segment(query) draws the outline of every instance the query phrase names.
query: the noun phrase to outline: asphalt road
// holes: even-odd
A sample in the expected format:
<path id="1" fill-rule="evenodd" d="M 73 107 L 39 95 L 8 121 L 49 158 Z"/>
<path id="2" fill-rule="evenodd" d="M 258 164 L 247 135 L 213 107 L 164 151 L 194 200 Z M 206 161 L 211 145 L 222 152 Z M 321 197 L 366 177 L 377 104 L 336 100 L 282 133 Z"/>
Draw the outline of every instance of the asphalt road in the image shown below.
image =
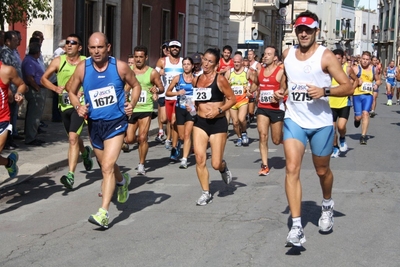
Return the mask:
<path id="1" fill-rule="evenodd" d="M 97 196 L 102 181 L 99 168 L 87 173 L 79 163 L 76 174 L 75 191 L 65 191 L 58 179 L 66 172 L 65 168 L 40 176 L 3 191 L 0 203 L 0 224 L 2 229 L 0 255 L 0 266 L 218 266 L 399 266 L 398 259 L 400 187 L 398 168 L 400 147 L 398 143 L 400 120 L 400 106 L 386 107 L 386 96 L 381 93 L 377 110 L 378 115 L 370 121 L 368 146 L 359 145 L 360 129 L 354 129 L 352 114 L 348 126 L 347 140 L 350 150 L 344 155 L 330 161 L 335 177 L 333 195 L 335 202 L 335 223 L 332 234 L 319 234 L 318 227 L 322 197 L 318 179 L 313 168 L 309 148 L 305 153 L 301 173 L 301 178 L 303 189 L 302 218 L 307 240 L 303 248 L 285 248 L 284 243 L 291 223 L 284 188 L 285 161 L 282 147 L 270 144 L 269 163 L 272 172 L 266 177 L 258 177 L 260 159 L 258 149 L 258 135 L 254 124 L 249 128 L 250 146 L 238 148 L 232 143 L 236 136 L 231 135 L 226 145 L 225 158 L 235 180 L 228 186 L 221 180 L 219 172 L 212 170 L 209 162 L 211 189 L 214 199 L 213 203 L 203 207 L 196 206 L 195 202 L 202 192 L 196 175 L 193 156 L 189 158 L 190 167 L 185 170 L 178 169 L 179 164 L 170 164 L 167 149 L 150 139 L 146 177 L 135 176 L 130 186 L 130 198 L 124 205 L 118 204 L 115 197 L 110 208 L 111 226 L 106 232 L 87 222 L 89 215 L 96 212 L 102 200 Z M 122 170 L 134 176 L 138 160 L 137 150 L 133 149 L 130 153 L 122 153 L 118 162 Z"/>

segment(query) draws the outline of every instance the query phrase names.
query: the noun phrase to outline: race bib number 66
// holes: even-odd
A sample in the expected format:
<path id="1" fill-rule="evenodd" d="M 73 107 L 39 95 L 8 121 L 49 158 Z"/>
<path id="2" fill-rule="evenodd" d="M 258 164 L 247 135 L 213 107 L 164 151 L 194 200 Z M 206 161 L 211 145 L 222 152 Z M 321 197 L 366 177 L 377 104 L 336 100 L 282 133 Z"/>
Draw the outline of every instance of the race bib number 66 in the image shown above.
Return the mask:
<path id="1" fill-rule="evenodd" d="M 106 107 L 114 104 L 117 103 L 117 99 L 115 90 L 114 86 L 108 86 L 102 88 L 96 89 L 89 91 L 90 98 L 92 107 L 95 109 L 100 108 Z"/>
<path id="2" fill-rule="evenodd" d="M 300 84 L 290 83 L 290 81 L 288 85 L 289 87 L 289 95 L 290 101 L 297 102 L 308 102 L 312 101 L 312 99 L 308 94 L 308 87 L 304 84 Z"/>
<path id="3" fill-rule="evenodd" d="M 193 88 L 193 100 L 196 101 L 203 101 L 210 100 L 211 98 L 211 88 Z"/>

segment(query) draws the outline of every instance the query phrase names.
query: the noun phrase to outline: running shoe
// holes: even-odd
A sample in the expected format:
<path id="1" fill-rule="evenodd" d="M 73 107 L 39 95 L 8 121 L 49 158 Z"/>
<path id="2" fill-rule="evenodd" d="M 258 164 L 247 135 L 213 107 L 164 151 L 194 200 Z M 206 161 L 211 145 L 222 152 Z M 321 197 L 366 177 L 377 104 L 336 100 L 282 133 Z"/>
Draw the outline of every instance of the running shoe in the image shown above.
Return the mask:
<path id="1" fill-rule="evenodd" d="M 331 158 L 338 158 L 339 157 L 340 151 L 338 147 L 333 147 L 333 151 L 331 155 Z"/>
<path id="2" fill-rule="evenodd" d="M 319 219 L 318 225 L 321 232 L 329 232 L 332 228 L 334 224 L 333 211 L 334 204 L 330 205 L 332 206 L 323 206 L 322 204 L 322 213 L 320 218 Z"/>
<path id="3" fill-rule="evenodd" d="M 348 146 L 346 142 L 345 138 L 339 138 L 339 148 L 340 152 L 346 152 L 348 150 Z"/>
<path id="4" fill-rule="evenodd" d="M 235 146 L 240 147 L 242 146 L 242 139 L 240 138 L 238 138 L 236 143 Z"/>
<path id="5" fill-rule="evenodd" d="M 63 175 L 60 180 L 61 183 L 68 189 L 72 189 L 74 184 L 74 174 L 72 172 L 68 172 L 67 175 Z"/>
<path id="6" fill-rule="evenodd" d="M 225 163 L 225 170 L 223 172 L 219 172 L 221 173 L 221 177 L 223 181 L 227 184 L 229 184 L 232 180 L 232 174 L 230 170 L 228 169 L 227 164 L 225 160 L 222 161 Z"/>
<path id="7" fill-rule="evenodd" d="M 208 191 L 206 192 L 203 191 L 203 192 L 200 198 L 197 200 L 196 205 L 201 206 L 207 205 L 207 204 L 212 202 L 212 196 Z"/>
<path id="8" fill-rule="evenodd" d="M 188 160 L 185 159 L 181 160 L 181 163 L 179 167 L 181 169 L 187 169 L 188 165 L 187 167 L 187 161 Z"/>
<path id="9" fill-rule="evenodd" d="M 129 144 L 128 144 L 124 142 L 122 145 L 121 150 L 125 153 L 129 152 Z"/>
<path id="10" fill-rule="evenodd" d="M 374 118 L 376 115 L 375 111 L 372 110 L 372 112 L 371 110 L 369 114 L 371 118 Z"/>
<path id="11" fill-rule="evenodd" d="M 172 148 L 172 144 L 171 140 L 165 140 L 165 147 L 167 150 L 171 150 Z"/>
<path id="12" fill-rule="evenodd" d="M 156 136 L 155 141 L 156 141 L 162 144 L 166 143 L 165 142 L 165 137 L 163 133 L 160 133 Z"/>
<path id="13" fill-rule="evenodd" d="M 137 174 L 140 175 L 146 175 L 145 167 L 144 164 L 138 164 L 137 170 Z"/>
<path id="14" fill-rule="evenodd" d="M 108 213 L 105 209 L 101 208 L 99 208 L 98 212 L 95 214 L 90 215 L 89 219 L 87 220 L 91 223 L 102 227 L 103 228 L 108 228 L 109 221 L 109 217 Z"/>
<path id="15" fill-rule="evenodd" d="M 86 156 L 83 156 L 82 154 L 83 163 L 86 171 L 88 171 L 92 170 L 93 166 L 92 154 L 93 150 L 90 146 L 85 146 L 86 154 Z"/>
<path id="16" fill-rule="evenodd" d="M 249 144 L 249 139 L 246 133 L 243 133 L 242 136 L 242 143 L 245 147 L 246 146 Z"/>
<path id="17" fill-rule="evenodd" d="M 400 100 L 397 100 L 397 105 L 400 105 Z"/>
<path id="18" fill-rule="evenodd" d="M 259 176 L 267 176 L 269 174 L 270 170 L 267 165 L 265 165 L 261 164 L 261 170 L 258 172 Z"/>
<path id="19" fill-rule="evenodd" d="M 175 148 L 172 148 L 171 151 L 170 160 L 175 161 L 175 162 L 179 161 L 180 152 L 179 149 Z"/>
<path id="20" fill-rule="evenodd" d="M 367 145 L 367 139 L 365 135 L 361 135 L 360 140 L 360 144 L 363 145 Z"/>
<path id="21" fill-rule="evenodd" d="M 360 126 L 361 121 L 354 120 L 354 127 L 357 128 Z"/>
<path id="22" fill-rule="evenodd" d="M 392 100 L 388 99 L 390 100 L 388 100 L 386 105 L 388 106 L 392 106 Z"/>
<path id="23" fill-rule="evenodd" d="M 128 173 L 124 173 L 122 176 L 125 181 L 124 185 L 120 186 L 118 186 L 118 194 L 117 201 L 120 203 L 124 203 L 128 200 L 129 196 L 128 187 L 130 183 L 131 179 Z"/>
<path id="24" fill-rule="evenodd" d="M 286 247 L 290 247 L 297 246 L 297 247 L 302 246 L 302 244 L 306 242 L 306 239 L 304 233 L 303 228 L 299 226 L 293 226 L 289 232 L 287 236 L 286 244 L 285 245 Z"/>
<path id="25" fill-rule="evenodd" d="M 16 152 L 11 152 L 7 158 L 10 160 L 11 165 L 8 167 L 6 167 L 6 169 L 8 172 L 10 178 L 15 178 L 18 174 L 19 169 L 17 165 L 17 164 L 19 157 L 18 153 Z"/>

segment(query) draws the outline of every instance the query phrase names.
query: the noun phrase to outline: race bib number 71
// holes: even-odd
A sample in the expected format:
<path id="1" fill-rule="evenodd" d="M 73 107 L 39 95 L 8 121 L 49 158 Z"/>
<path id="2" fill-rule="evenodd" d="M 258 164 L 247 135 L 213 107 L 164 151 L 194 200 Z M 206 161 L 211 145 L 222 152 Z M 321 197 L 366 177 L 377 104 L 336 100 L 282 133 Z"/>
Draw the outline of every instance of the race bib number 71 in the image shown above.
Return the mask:
<path id="1" fill-rule="evenodd" d="M 117 99 L 115 90 L 114 86 L 109 86 L 97 89 L 96 89 L 89 91 L 90 98 L 93 109 L 101 108 L 109 106 L 114 104 L 117 103 Z"/>

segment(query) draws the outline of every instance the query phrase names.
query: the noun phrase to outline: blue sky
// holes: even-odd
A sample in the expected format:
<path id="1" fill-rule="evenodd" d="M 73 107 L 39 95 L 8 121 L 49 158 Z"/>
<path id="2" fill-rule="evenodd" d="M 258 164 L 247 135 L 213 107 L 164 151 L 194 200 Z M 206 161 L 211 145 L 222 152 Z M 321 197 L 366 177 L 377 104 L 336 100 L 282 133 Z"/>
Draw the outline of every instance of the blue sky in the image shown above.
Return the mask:
<path id="1" fill-rule="evenodd" d="M 363 6 L 368 9 L 369 5 L 370 4 L 370 9 L 372 10 L 377 9 L 377 0 L 361 0 L 360 1 L 358 6 Z M 368 2 L 370 1 L 370 3 Z"/>

